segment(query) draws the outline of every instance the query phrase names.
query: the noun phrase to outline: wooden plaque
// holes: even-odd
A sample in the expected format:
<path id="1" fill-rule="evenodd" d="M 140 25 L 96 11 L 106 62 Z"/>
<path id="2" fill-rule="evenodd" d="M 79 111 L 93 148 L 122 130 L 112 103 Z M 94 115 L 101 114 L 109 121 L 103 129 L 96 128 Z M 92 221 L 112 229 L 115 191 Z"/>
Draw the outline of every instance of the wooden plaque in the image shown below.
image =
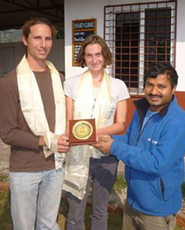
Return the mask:
<path id="1" fill-rule="evenodd" d="M 95 123 L 95 119 L 80 119 L 78 120 L 70 120 L 69 123 L 69 144 L 72 145 L 82 145 L 91 144 L 96 142 L 96 132 Z"/>

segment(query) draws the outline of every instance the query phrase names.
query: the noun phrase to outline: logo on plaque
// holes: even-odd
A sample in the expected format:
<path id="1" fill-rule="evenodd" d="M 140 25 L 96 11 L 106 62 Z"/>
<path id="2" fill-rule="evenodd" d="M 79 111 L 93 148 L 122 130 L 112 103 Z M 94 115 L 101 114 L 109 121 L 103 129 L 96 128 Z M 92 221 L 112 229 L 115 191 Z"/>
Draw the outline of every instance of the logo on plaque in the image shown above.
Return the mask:
<path id="1" fill-rule="evenodd" d="M 75 124 L 72 129 L 72 134 L 73 132 L 74 137 L 80 140 L 85 140 L 87 139 L 92 135 L 93 131 L 93 127 L 90 122 L 86 121 L 79 121 L 76 123 Z"/>
<path id="2" fill-rule="evenodd" d="M 87 144 L 91 144 L 96 142 L 96 132 L 95 123 L 95 119 L 81 119 L 83 120 L 78 119 L 80 120 L 70 120 L 69 123 L 69 141 L 70 145 L 78 145 Z"/>

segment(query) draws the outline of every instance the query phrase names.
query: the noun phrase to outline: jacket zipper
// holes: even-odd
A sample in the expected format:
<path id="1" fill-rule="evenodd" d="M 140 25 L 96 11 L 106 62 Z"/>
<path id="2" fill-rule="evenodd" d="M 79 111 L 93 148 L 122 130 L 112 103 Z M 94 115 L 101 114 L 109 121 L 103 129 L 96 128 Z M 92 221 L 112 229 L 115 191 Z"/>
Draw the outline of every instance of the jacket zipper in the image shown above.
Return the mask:
<path id="1" fill-rule="evenodd" d="M 136 142 L 135 146 L 137 146 L 138 143 L 142 133 L 145 128 L 150 121 L 153 116 L 155 116 L 155 114 L 151 116 L 146 123 L 142 129 L 142 125 L 140 128 L 140 131 L 138 136 Z"/>
<path id="2" fill-rule="evenodd" d="M 138 143 L 142 133 L 146 126 L 149 122 L 151 119 L 155 114 L 154 115 L 150 117 L 142 129 L 142 125 L 140 128 L 139 134 L 136 141 L 135 145 L 136 147 Z M 131 178 L 131 171 L 129 167 L 129 178 Z M 134 200 L 133 201 L 131 205 L 131 208 L 133 206 Z"/>

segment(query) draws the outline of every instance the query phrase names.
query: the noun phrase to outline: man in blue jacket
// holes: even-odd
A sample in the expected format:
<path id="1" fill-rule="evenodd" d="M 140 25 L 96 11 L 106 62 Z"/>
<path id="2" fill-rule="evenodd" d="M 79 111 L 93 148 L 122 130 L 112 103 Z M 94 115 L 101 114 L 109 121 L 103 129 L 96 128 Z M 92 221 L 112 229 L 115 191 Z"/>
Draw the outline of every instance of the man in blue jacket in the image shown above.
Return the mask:
<path id="1" fill-rule="evenodd" d="M 145 98 L 135 101 L 136 110 L 126 133 L 121 136 L 111 136 L 105 135 L 98 137 L 98 141 L 96 145 L 103 152 L 109 154 L 114 155 L 125 163 L 125 175 L 128 187 L 125 211 L 123 218 L 123 230 L 149 230 L 172 230 L 175 226 L 176 214 L 181 208 L 182 203 L 181 186 L 184 179 L 184 162 L 183 158 L 185 153 L 185 111 L 178 105 L 174 94 L 176 89 L 178 78 L 177 73 L 170 64 L 162 63 L 153 66 L 148 72 L 145 77 Z"/>

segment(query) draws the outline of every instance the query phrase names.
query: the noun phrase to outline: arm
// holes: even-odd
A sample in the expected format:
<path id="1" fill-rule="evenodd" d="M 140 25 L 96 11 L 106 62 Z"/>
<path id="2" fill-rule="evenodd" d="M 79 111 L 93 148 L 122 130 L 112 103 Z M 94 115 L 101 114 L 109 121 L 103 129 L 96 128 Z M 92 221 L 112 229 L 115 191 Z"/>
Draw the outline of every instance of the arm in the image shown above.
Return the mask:
<path id="1" fill-rule="evenodd" d="M 73 119 L 73 108 L 74 110 L 73 105 L 73 99 L 67 96 L 65 96 L 66 100 L 66 131 L 67 135 L 69 132 L 69 120 Z"/>
<path id="2" fill-rule="evenodd" d="M 132 120 L 129 125 L 125 134 L 119 135 L 104 135 L 106 134 L 102 135 L 99 135 L 97 139 L 98 139 L 96 143 L 96 144 L 92 145 L 98 148 L 103 152 L 106 154 L 110 154 L 110 149 L 113 142 L 113 141 L 128 143 L 128 141 L 132 127 L 132 124 L 133 120 Z"/>
<path id="3" fill-rule="evenodd" d="M 67 153 L 69 149 L 69 145 L 68 136 L 64 134 L 63 134 L 58 137 L 57 146 L 57 151 L 61 153 Z M 39 146 L 42 146 L 46 145 L 44 141 L 44 139 L 41 135 L 39 138 Z M 66 125 L 68 124 L 67 122 Z"/>
<path id="4" fill-rule="evenodd" d="M 14 146 L 27 148 L 34 149 L 39 149 L 39 137 L 37 137 L 33 134 L 31 132 L 27 126 L 22 113 L 20 109 L 20 104 L 18 90 L 16 82 L 16 76 L 14 76 L 11 79 L 8 75 L 1 78 L 0 83 L 0 135 L 3 141 L 7 144 Z"/>
<path id="5" fill-rule="evenodd" d="M 110 135 L 112 134 L 123 132 L 124 126 L 125 126 L 127 107 L 126 100 L 123 101 L 119 101 L 117 105 L 117 109 L 115 115 L 115 123 L 112 125 L 108 127 L 102 129 L 98 129 L 97 134 L 99 134 L 97 138 L 97 141 L 93 146 L 100 149 L 100 151 L 101 151 L 106 154 L 110 154 L 110 149 L 114 138 L 115 139 L 121 141 L 122 141 L 125 136 L 126 141 L 127 140 L 126 136 L 128 135 L 124 134 L 120 136 L 114 135 L 111 137 Z M 109 135 L 106 134 L 111 134 Z"/>
<path id="6" fill-rule="evenodd" d="M 183 158 L 185 151 L 185 147 L 184 143 L 185 137 L 185 129 L 184 125 L 169 125 L 165 128 L 161 134 L 161 137 L 157 144 L 151 143 L 151 146 L 149 150 L 141 148 L 137 146 L 132 146 L 122 142 L 114 140 L 111 144 L 110 151 L 111 155 L 116 155 L 117 159 L 121 160 L 128 166 L 142 172 L 158 176 L 169 170 L 174 164 Z"/>
<path id="7" fill-rule="evenodd" d="M 183 158 L 185 151 L 185 145 L 183 144 L 185 139 L 185 125 L 181 124 L 169 124 L 165 127 L 160 135 L 160 139 L 159 139 L 157 144 L 153 143 L 146 142 L 146 145 L 151 146 L 147 148 L 143 147 L 141 148 L 139 143 L 137 146 L 127 144 L 129 136 L 132 135 L 130 132 L 132 128 L 133 119 L 127 130 L 126 134 L 119 136 L 113 135 L 112 138 L 107 135 L 99 136 L 98 141 L 95 146 L 103 152 L 107 154 L 115 155 L 117 159 L 122 161 L 128 166 L 139 171 L 150 174 L 158 176 L 167 171 L 177 162 Z"/>
<path id="8" fill-rule="evenodd" d="M 107 127 L 99 129 L 97 129 L 97 135 L 108 134 L 112 135 L 113 134 L 118 134 L 123 133 L 125 126 L 126 122 L 127 108 L 127 101 L 125 100 L 120 100 L 122 101 L 118 101 L 116 110 L 114 119 L 115 123 Z"/>

